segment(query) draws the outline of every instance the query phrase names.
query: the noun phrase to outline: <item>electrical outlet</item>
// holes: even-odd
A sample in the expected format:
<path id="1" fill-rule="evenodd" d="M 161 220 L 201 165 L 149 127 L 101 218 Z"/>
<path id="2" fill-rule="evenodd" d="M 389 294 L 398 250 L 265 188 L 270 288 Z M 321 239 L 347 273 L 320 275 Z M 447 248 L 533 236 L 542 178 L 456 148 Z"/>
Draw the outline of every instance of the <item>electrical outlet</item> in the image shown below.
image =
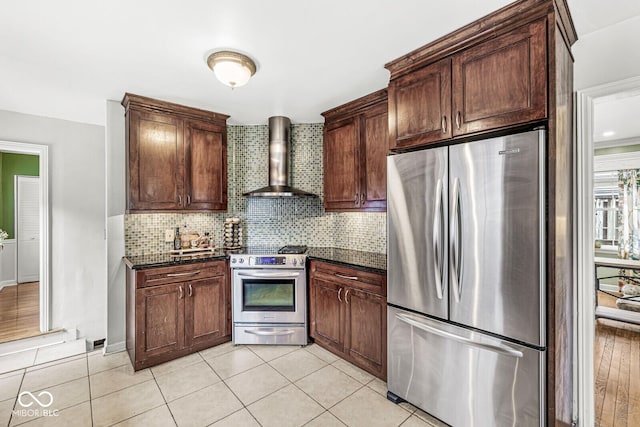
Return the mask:
<path id="1" fill-rule="evenodd" d="M 173 242 L 175 238 L 175 230 L 171 229 L 166 229 L 165 232 L 165 242 Z"/>

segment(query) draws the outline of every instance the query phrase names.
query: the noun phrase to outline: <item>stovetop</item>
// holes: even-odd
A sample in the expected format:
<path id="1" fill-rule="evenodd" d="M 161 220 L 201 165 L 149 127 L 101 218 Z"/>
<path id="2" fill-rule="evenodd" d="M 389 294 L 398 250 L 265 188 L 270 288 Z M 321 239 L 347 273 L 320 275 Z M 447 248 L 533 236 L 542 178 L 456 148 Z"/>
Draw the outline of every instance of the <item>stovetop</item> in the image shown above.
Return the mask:
<path id="1" fill-rule="evenodd" d="M 305 254 L 307 251 L 307 246 L 305 245 L 286 245 L 278 250 L 278 254 Z"/>

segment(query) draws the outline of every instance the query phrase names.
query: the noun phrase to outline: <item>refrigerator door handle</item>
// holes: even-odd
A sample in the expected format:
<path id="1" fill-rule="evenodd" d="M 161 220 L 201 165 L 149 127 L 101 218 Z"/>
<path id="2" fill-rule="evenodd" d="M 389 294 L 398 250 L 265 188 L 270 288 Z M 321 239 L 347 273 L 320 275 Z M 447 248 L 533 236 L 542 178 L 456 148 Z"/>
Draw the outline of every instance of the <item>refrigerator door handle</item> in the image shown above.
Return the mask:
<path id="1" fill-rule="evenodd" d="M 522 352 L 505 346 L 499 346 L 483 343 L 445 331 L 423 323 L 418 320 L 404 314 L 396 314 L 395 317 L 399 320 L 409 325 L 430 333 L 465 344 L 466 345 L 489 351 L 507 356 L 522 358 L 523 354 Z"/>
<path id="2" fill-rule="evenodd" d="M 450 224 L 450 231 L 449 235 L 450 243 L 450 263 L 451 285 L 453 291 L 455 302 L 460 302 L 461 291 L 460 290 L 460 256 L 461 252 L 460 225 L 459 219 L 460 215 L 459 209 L 460 205 L 460 181 L 457 176 L 454 181 L 452 199 L 452 204 L 453 202 Z"/>
<path id="3" fill-rule="evenodd" d="M 436 200 L 433 223 L 433 254 L 435 285 L 438 299 L 443 299 L 443 283 L 442 276 L 443 272 L 442 259 L 443 245 L 442 226 L 443 222 L 442 201 L 442 179 L 437 179 Z"/>

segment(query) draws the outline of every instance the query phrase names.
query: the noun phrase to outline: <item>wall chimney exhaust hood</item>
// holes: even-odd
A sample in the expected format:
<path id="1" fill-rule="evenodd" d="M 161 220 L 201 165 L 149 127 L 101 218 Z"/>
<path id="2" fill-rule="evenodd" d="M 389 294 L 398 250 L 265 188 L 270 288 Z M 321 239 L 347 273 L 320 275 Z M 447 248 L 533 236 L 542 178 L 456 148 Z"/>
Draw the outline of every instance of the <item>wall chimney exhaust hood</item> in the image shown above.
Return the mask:
<path id="1" fill-rule="evenodd" d="M 316 195 L 290 186 L 289 173 L 289 160 L 291 147 L 290 138 L 290 119 L 282 116 L 269 117 L 269 185 L 265 187 L 242 194 L 247 197 L 317 197 Z"/>

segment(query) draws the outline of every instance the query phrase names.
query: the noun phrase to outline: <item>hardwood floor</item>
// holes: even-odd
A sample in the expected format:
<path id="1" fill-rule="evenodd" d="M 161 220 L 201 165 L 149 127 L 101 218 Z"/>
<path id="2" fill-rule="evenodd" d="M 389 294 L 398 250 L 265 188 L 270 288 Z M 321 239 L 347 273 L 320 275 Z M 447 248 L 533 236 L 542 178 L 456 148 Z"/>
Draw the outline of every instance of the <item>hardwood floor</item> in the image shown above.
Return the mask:
<path id="1" fill-rule="evenodd" d="M 40 334 L 39 323 L 39 282 L 31 282 L 12 286 L 4 287 L 0 292 L 0 343 L 33 336 Z"/>
<path id="2" fill-rule="evenodd" d="M 595 364 L 595 413 L 597 426 L 640 426 L 640 326 L 606 319 L 596 319 L 594 360 Z M 599 304 L 610 307 L 615 307 L 615 298 L 600 294 Z"/>

